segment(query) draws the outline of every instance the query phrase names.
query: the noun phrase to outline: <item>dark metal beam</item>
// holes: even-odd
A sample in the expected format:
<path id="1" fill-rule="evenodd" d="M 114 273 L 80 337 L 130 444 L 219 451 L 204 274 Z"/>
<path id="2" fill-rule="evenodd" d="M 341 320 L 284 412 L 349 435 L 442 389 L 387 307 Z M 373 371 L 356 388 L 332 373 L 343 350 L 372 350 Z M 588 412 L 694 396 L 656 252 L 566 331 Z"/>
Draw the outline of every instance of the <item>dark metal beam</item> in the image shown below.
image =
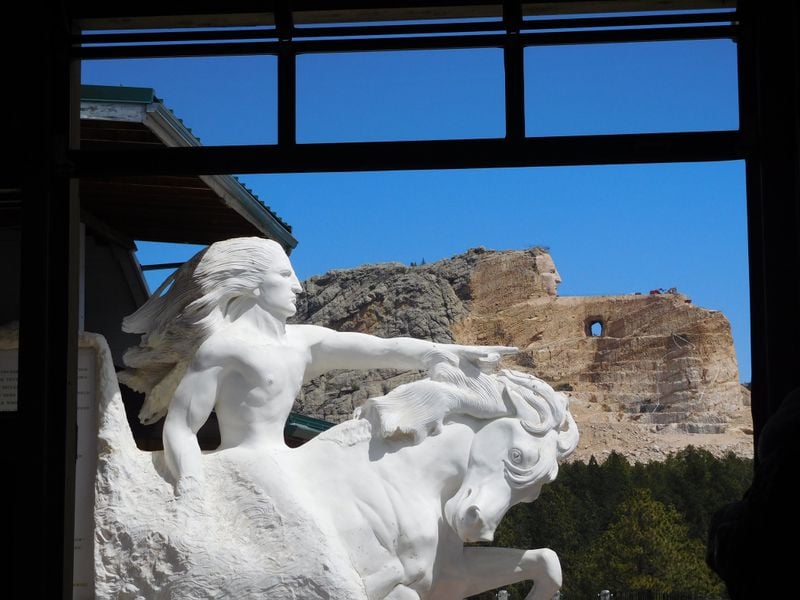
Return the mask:
<path id="1" fill-rule="evenodd" d="M 733 11 L 695 14 L 645 15 L 562 19 L 546 18 L 523 20 L 520 9 L 519 31 L 567 29 L 649 27 L 668 25 L 711 24 L 731 23 L 737 21 L 737 13 Z M 412 35 L 485 32 L 501 32 L 506 28 L 502 19 L 483 21 L 465 21 L 438 23 L 390 24 L 319 27 L 311 26 L 295 28 L 292 33 L 293 38 L 328 37 L 366 37 L 392 35 Z M 190 42 L 260 40 L 264 41 L 277 39 L 279 35 L 277 28 L 260 27 L 214 30 L 204 30 L 143 32 L 91 33 L 75 36 L 72 42 L 76 44 L 123 44 L 165 42 Z"/>
<path id="2" fill-rule="evenodd" d="M 790 2 L 777 12 L 758 0 L 741 1 L 742 29 L 739 52 L 741 128 L 753 149 L 746 162 L 748 213 L 752 355 L 752 410 L 758 460 L 758 441 L 764 426 L 790 392 L 800 387 L 800 320 L 797 315 L 800 304 L 800 150 L 798 139 L 800 131 L 800 44 L 800 6 Z"/>
<path id="3" fill-rule="evenodd" d="M 519 33 L 519 42 L 523 47 L 534 46 L 691 40 L 736 38 L 736 25 L 710 25 L 712 26 L 570 31 Z M 475 34 L 420 37 L 409 37 L 349 39 L 296 40 L 291 43 L 295 54 L 316 53 L 454 49 L 487 48 L 503 48 L 507 43 L 507 34 Z M 278 55 L 282 46 L 277 42 L 262 41 L 256 42 L 239 41 L 226 43 L 77 47 L 72 48 L 74 58 L 89 60 L 139 58 L 252 55 Z"/>
<path id="4" fill-rule="evenodd" d="M 158 263 L 142 265 L 141 266 L 142 271 L 159 270 L 165 270 L 169 269 L 172 270 L 176 269 L 180 267 L 185 263 L 181 262 L 172 262 L 170 263 Z"/>
<path id="5" fill-rule="evenodd" d="M 524 47 L 520 40 L 520 29 L 522 25 L 522 9 L 519 1 L 506 0 L 503 7 L 503 22 L 507 32 L 506 41 L 503 49 L 504 65 L 506 138 L 510 140 L 522 140 L 525 136 L 525 108 L 524 95 L 525 87 L 524 64 Z"/>
<path id="6" fill-rule="evenodd" d="M 280 145 L 286 147 L 296 144 L 297 102 L 297 86 L 296 82 L 297 64 L 297 57 L 289 45 L 284 45 L 278 55 L 277 82 L 277 138 Z"/>
<path id="7" fill-rule="evenodd" d="M 205 26 L 238 26 L 262 23 L 273 10 L 275 2 L 268 0 L 257 2 L 240 0 L 225 2 L 196 1 L 191 3 L 163 0 L 157 3 L 121 4 L 117 3 L 73 2 L 76 19 L 88 28 L 105 29 Z M 293 0 L 292 5 L 298 23 L 325 23 L 338 22 L 355 23 L 396 20 L 401 21 L 415 20 L 483 18 L 500 15 L 501 0 L 459 0 L 453 1 L 405 0 L 401 2 L 384 0 L 360 0 L 344 2 L 332 2 L 328 0 Z M 725 10 L 731 7 L 731 0 L 664 0 L 644 2 L 640 0 L 566 0 L 539 0 L 525 3 L 526 15 L 603 14 L 626 12 L 648 13 L 670 11 Z"/>
<path id="8" fill-rule="evenodd" d="M 501 139 L 303 144 L 287 147 L 276 145 L 173 148 L 84 150 L 72 152 L 73 176 L 193 175 L 218 174 L 328 172 L 553 166 L 734 160 L 744 158 L 746 150 L 738 131 L 715 131 L 698 133 L 626 134 L 618 135 L 545 137 L 516 140 Z"/>
<path id="9" fill-rule="evenodd" d="M 25 20 L 39 23 L 22 51 L 29 74 L 19 80 L 29 96 L 18 108 L 17 119 L 26 125 L 20 139 L 7 140 L 24 158 L 21 252 L 22 266 L 17 427 L 20 434 L 15 455 L 19 477 L 6 488 L 18 499 L 12 519 L 12 539 L 5 543 L 12 551 L 13 576 L 7 584 L 9 598 L 72 598 L 74 526 L 77 393 L 79 209 L 75 187 L 63 170 L 65 153 L 75 139 L 79 77 L 68 60 L 69 30 L 68 20 L 57 10 L 42 11 L 37 4 Z"/>
<path id="10" fill-rule="evenodd" d="M 203 30 L 143 32 L 99 33 L 81 34 L 72 37 L 72 44 L 126 44 L 149 43 L 190 42 L 253 40 L 278 40 L 278 31 L 274 28 L 259 28 L 257 29 L 243 29 Z"/>
<path id="11" fill-rule="evenodd" d="M 297 93 L 296 77 L 297 69 L 297 57 L 292 40 L 295 28 L 288 0 L 281 0 L 276 4 L 275 19 L 279 40 L 277 86 L 278 142 L 281 146 L 290 147 L 296 143 L 296 115 Z"/>

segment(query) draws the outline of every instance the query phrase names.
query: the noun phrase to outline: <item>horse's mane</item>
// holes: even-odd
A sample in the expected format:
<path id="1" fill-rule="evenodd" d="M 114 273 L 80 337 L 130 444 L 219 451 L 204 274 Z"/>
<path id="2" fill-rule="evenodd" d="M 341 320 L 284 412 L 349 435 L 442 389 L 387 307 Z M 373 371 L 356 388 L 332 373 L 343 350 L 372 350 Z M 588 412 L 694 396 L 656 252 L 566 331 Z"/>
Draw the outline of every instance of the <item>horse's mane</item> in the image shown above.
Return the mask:
<path id="1" fill-rule="evenodd" d="M 467 415 L 481 420 L 498 418 L 504 416 L 518 416 L 526 430 L 533 435 L 543 435 L 552 430 L 559 432 L 558 451 L 559 459 L 575 450 L 578 438 L 577 428 L 568 410 L 568 399 L 541 380 L 529 374 L 508 370 L 492 375 L 485 374 L 468 362 L 458 366 L 443 362 L 433 366 L 429 378 L 402 385 L 383 396 L 367 400 L 354 416 L 370 420 L 374 429 L 384 438 L 407 439 L 415 445 L 430 435 L 436 435 L 451 415 Z"/>
<path id="2" fill-rule="evenodd" d="M 508 412 L 494 378 L 481 372 L 469 363 L 462 366 L 453 365 L 448 362 L 441 362 L 432 367 L 428 378 L 399 386 L 384 396 L 368 399 L 356 412 L 355 416 L 368 419 L 384 438 L 410 439 L 412 444 L 417 444 L 428 436 L 439 432 L 447 416 L 454 414 L 464 414 L 481 419 L 487 419 L 502 416 Z"/>
<path id="3" fill-rule="evenodd" d="M 505 394 L 515 409 L 515 413 L 520 419 L 524 429 L 533 435 L 540 436 L 552 431 L 558 432 L 557 458 L 561 459 L 572 453 L 577 446 L 579 435 L 577 427 L 569 410 L 569 399 L 564 395 L 554 390 L 549 384 L 529 374 L 511 370 L 503 370 L 497 376 L 498 381 L 503 385 Z"/>

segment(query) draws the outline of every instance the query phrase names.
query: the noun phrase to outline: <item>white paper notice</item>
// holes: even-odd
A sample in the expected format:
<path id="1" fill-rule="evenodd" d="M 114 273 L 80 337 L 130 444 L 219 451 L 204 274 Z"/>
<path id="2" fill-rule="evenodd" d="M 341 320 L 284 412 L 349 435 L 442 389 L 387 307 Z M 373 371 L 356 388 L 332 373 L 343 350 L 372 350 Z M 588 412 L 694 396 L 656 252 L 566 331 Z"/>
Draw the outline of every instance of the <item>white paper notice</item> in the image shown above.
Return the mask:
<path id="1" fill-rule="evenodd" d="M 0 411 L 17 411 L 17 406 L 18 359 L 18 354 L 17 350 L 0 350 Z"/>
<path id="2" fill-rule="evenodd" d="M 77 413 L 78 438 L 77 442 L 74 548 L 73 577 L 73 600 L 90 600 L 94 598 L 93 514 L 94 504 L 94 482 L 97 457 L 96 351 L 92 348 L 80 348 L 78 356 Z"/>
<path id="3" fill-rule="evenodd" d="M 77 426 L 78 430 L 75 489 L 75 513 L 73 580 L 73 600 L 94 600 L 94 561 L 93 540 L 94 482 L 97 460 L 97 432 L 96 349 L 83 347 L 78 351 L 77 407 Z M 14 350 L 0 350 L 0 411 L 17 411 L 18 351 Z"/>

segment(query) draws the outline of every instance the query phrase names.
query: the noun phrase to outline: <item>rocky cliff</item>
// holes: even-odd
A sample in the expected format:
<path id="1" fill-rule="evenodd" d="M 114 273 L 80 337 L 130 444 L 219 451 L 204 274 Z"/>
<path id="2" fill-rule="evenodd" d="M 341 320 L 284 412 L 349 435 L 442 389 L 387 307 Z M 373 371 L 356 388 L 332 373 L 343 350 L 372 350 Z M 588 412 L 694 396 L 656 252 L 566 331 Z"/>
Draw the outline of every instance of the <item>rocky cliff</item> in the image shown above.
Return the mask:
<path id="1" fill-rule="evenodd" d="M 729 450 L 752 456 L 749 417 L 749 392 L 741 386 L 729 324 L 723 313 L 694 306 L 689 298 L 675 290 L 633 295 L 577 297 L 558 297 L 556 288 L 561 279 L 549 254 L 543 249 L 495 252 L 479 248 L 453 258 L 426 265 L 381 264 L 331 272 L 308 280 L 299 301 L 295 321 L 322 325 L 343 331 L 360 331 L 386 337 L 409 336 L 443 342 L 514 345 L 521 353 L 504 361 L 506 366 L 534 373 L 572 397 L 572 408 L 584 437 L 576 456 L 583 458 L 617 449 L 640 461 L 657 458 L 690 442 L 718 453 Z M 378 369 L 367 373 L 343 371 L 322 376 L 305 387 L 295 409 L 311 416 L 337 422 L 347 418 L 362 401 L 422 375 Z"/>

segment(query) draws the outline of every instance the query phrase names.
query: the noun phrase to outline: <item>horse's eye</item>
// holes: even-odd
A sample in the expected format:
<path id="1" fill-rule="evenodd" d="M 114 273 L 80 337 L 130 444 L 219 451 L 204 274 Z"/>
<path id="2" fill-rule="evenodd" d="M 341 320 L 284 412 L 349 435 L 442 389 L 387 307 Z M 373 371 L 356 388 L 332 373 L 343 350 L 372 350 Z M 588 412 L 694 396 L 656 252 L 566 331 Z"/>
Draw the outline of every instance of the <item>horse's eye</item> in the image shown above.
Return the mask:
<path id="1" fill-rule="evenodd" d="M 521 450 L 517 448 L 513 448 L 509 450 L 509 458 L 512 463 L 517 465 L 522 463 L 523 459 L 523 454 Z"/>

